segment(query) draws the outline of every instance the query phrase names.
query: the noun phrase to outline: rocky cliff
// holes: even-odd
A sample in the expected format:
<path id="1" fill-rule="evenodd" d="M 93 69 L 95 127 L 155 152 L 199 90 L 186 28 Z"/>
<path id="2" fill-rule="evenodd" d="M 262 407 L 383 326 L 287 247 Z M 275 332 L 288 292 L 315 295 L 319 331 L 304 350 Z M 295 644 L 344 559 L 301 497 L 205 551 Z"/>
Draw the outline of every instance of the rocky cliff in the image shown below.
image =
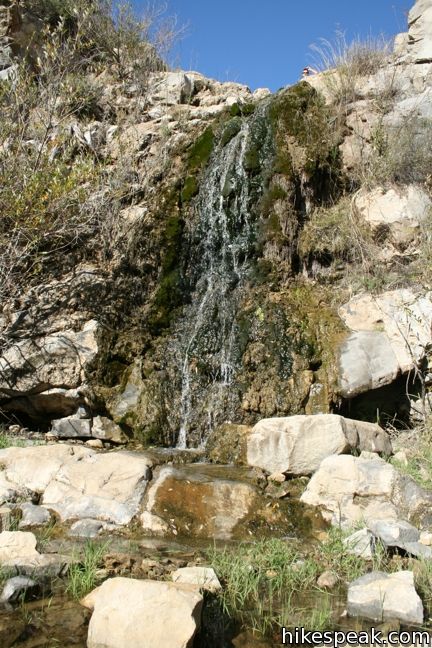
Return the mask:
<path id="1" fill-rule="evenodd" d="M 89 30 L 77 46 L 76 35 L 92 17 L 61 13 L 53 3 L 2 2 L 1 11 L 2 102 L 8 117 L 0 140 L 2 178 L 13 186 L 9 196 L 3 190 L 1 243 L 3 250 L 0 379 L 0 404 L 4 421 L 75 436 L 77 428 L 90 436 L 96 417 L 119 424 L 122 433 L 149 444 L 200 446 L 226 422 L 251 425 L 262 417 L 337 412 L 357 418 L 408 423 L 425 412 L 429 376 L 427 360 L 432 310 L 430 295 L 430 99 L 432 72 L 428 26 L 429 2 L 417 2 L 410 14 L 408 35 L 397 36 L 395 51 L 351 51 L 337 66 L 274 94 L 232 83 L 220 83 L 195 72 L 166 71 L 155 53 L 141 69 L 132 55 L 122 61 Z M 63 52 L 79 63 L 70 68 L 62 58 Z M 22 100 L 29 101 L 26 115 L 21 112 Z"/>

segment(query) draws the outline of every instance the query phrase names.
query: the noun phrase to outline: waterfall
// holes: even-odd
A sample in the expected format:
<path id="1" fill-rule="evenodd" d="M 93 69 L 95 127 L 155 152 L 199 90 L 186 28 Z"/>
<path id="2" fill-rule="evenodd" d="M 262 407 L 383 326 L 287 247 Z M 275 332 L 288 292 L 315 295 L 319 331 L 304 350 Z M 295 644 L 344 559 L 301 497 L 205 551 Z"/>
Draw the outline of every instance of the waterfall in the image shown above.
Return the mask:
<path id="1" fill-rule="evenodd" d="M 217 145 L 200 185 L 200 191 L 195 204 L 195 227 L 191 235 L 193 286 L 192 303 L 183 317 L 178 344 L 180 351 L 179 369 L 181 373 L 180 426 L 177 447 L 186 449 L 191 422 L 198 408 L 206 412 L 206 430 L 201 431 L 200 444 L 204 443 L 208 434 L 224 413 L 224 399 L 229 399 L 229 391 L 234 381 L 238 364 L 238 341 L 236 316 L 240 298 L 250 267 L 250 261 L 255 239 L 255 229 L 251 211 L 252 204 L 256 204 L 256 185 L 245 167 L 245 157 L 252 144 L 254 118 L 248 121 L 244 120 L 238 133 L 224 146 L 221 142 Z"/>

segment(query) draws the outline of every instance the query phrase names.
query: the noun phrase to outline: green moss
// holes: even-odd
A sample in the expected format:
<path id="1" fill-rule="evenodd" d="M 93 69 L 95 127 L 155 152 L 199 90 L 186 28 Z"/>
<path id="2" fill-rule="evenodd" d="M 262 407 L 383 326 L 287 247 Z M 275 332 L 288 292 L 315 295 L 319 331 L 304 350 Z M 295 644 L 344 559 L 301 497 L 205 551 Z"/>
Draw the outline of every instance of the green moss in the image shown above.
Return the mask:
<path id="1" fill-rule="evenodd" d="M 250 102 L 244 104 L 234 103 L 230 108 L 230 116 L 235 117 L 239 116 L 248 117 L 254 113 L 256 107 L 254 103 Z"/>
<path id="2" fill-rule="evenodd" d="M 242 122 L 241 117 L 236 117 L 228 121 L 222 133 L 221 138 L 221 147 L 225 146 L 237 135 L 241 128 Z"/>
<path id="3" fill-rule="evenodd" d="M 201 168 L 208 162 L 214 146 L 214 133 L 212 128 L 208 127 L 193 145 L 189 153 L 188 166 L 190 170 L 196 170 Z"/>
<path id="4" fill-rule="evenodd" d="M 186 203 L 190 201 L 194 196 L 198 194 L 199 188 L 198 182 L 195 176 L 188 176 L 185 181 L 181 193 L 181 197 L 182 203 Z"/>
<path id="5" fill-rule="evenodd" d="M 245 153 L 243 164 L 244 170 L 251 172 L 259 170 L 260 166 L 260 162 L 259 153 L 258 147 L 251 145 Z"/>
<path id="6" fill-rule="evenodd" d="M 181 250 L 183 239 L 184 222 L 180 215 L 176 213 L 168 218 L 163 238 L 163 248 L 165 252 L 162 262 L 162 270 L 158 287 L 147 322 L 151 332 L 157 335 L 170 325 L 173 313 L 183 302 L 184 289 L 180 267 Z"/>

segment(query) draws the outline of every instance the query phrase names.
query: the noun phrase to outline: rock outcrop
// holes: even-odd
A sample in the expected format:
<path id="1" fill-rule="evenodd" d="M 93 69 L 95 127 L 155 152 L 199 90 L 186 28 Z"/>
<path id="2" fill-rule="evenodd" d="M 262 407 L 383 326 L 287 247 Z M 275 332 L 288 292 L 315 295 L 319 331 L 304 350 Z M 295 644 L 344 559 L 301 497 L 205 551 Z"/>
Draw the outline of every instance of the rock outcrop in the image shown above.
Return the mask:
<path id="1" fill-rule="evenodd" d="M 0 463 L 4 468 L 0 473 L 0 497 L 2 501 L 28 496 L 33 492 L 40 494 L 42 506 L 56 512 L 63 521 L 84 518 L 95 518 L 111 524 L 122 525 L 128 524 L 138 511 L 148 482 L 150 478 L 153 461 L 148 456 L 128 452 L 98 453 L 93 450 L 80 446 L 52 445 L 23 448 L 11 448 L 0 451 Z"/>
<path id="2" fill-rule="evenodd" d="M 408 24 L 409 28 L 408 33 L 399 34 L 396 39 L 396 52 L 401 56 L 402 60 L 407 59 L 416 63 L 432 62 L 432 36 L 430 26 L 432 22 L 432 5 L 430 0 L 417 0 L 408 15 Z"/>
<path id="3" fill-rule="evenodd" d="M 432 302 L 429 294 L 417 295 L 409 288 L 382 293 L 381 295 L 361 294 L 353 298 L 339 309 L 339 314 L 346 325 L 352 332 L 343 343 L 340 354 L 339 392 L 343 397 L 348 398 L 393 382 L 397 376 L 410 372 L 420 365 L 425 356 L 431 340 Z"/>

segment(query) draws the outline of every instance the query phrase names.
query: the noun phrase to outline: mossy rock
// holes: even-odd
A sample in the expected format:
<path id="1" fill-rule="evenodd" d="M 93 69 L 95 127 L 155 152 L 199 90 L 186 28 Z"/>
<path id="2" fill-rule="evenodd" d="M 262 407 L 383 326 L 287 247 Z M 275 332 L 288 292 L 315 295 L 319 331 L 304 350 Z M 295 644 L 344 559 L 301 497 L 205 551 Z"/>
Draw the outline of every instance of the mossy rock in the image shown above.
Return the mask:
<path id="1" fill-rule="evenodd" d="M 222 133 L 220 141 L 222 147 L 226 146 L 241 130 L 242 121 L 240 117 L 235 117 L 229 121 L 226 125 Z"/>
<path id="2" fill-rule="evenodd" d="M 251 430 L 249 426 L 227 423 L 222 425 L 212 432 L 207 443 L 206 449 L 206 453 L 212 463 L 227 464 L 247 465 L 246 453 L 247 449 L 246 447 L 247 437 Z"/>
<path id="3" fill-rule="evenodd" d="M 196 141 L 192 146 L 189 153 L 188 166 L 190 170 L 198 170 L 207 164 L 213 150 L 215 137 L 212 127 L 208 127 Z"/>
<path id="4" fill-rule="evenodd" d="M 185 181 L 181 193 L 181 197 L 182 203 L 186 203 L 190 201 L 193 197 L 197 195 L 199 191 L 199 185 L 195 176 L 188 176 Z"/>

